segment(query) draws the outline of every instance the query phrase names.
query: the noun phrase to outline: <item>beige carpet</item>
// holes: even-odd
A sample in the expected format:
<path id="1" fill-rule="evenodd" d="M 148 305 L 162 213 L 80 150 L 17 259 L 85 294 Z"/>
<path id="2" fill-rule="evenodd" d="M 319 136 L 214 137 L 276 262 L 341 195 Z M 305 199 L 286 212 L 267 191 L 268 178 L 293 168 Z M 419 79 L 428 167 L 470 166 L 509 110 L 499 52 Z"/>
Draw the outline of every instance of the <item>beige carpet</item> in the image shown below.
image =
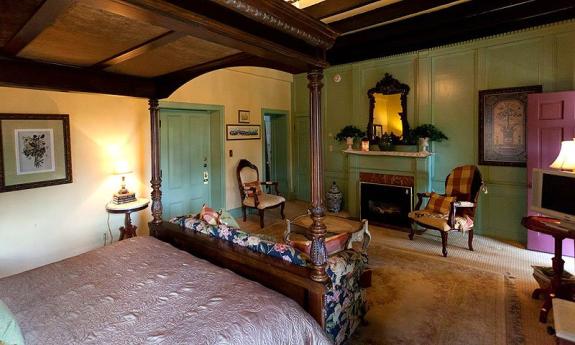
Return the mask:
<path id="1" fill-rule="evenodd" d="M 373 338 L 372 344 L 390 344 L 372 337 L 376 333 L 385 332 L 399 337 L 403 334 L 422 332 L 429 328 L 446 333 L 435 340 L 411 338 L 404 344 L 448 344 L 444 339 L 458 339 L 451 332 L 466 334 L 467 330 L 460 324 L 471 325 L 475 323 L 489 324 L 466 311 L 453 311 L 453 306 L 459 295 L 468 298 L 468 293 L 455 278 L 444 284 L 434 280 L 414 279 L 432 276 L 431 272 L 440 272 L 434 275 L 460 275 L 466 283 L 475 272 L 490 281 L 499 280 L 510 286 L 498 290 L 497 301 L 509 301 L 510 294 L 514 290 L 519 304 L 507 304 L 512 309 L 495 308 L 487 318 L 496 319 L 499 326 L 504 321 L 512 323 L 504 328 L 497 326 L 486 333 L 496 333 L 497 339 L 507 340 L 509 335 L 523 335 L 525 345 L 553 345 L 555 340 L 545 332 L 547 325 L 538 322 L 538 312 L 542 301 L 532 300 L 530 294 L 537 285 L 532 276 L 531 265 L 551 265 L 551 255 L 526 250 L 516 245 L 477 235 L 474 240 L 475 252 L 467 251 L 467 238 L 458 232 L 449 236 L 449 257 L 441 258 L 441 238 L 437 232 L 429 232 L 415 237 L 414 241 L 407 240 L 407 233 L 373 226 L 369 226 L 373 237 L 369 252 L 371 262 L 378 272 L 373 279 L 374 293 L 370 295 L 371 300 L 382 301 L 380 309 L 376 303 L 368 314 L 369 325 L 359 329 L 352 344 L 368 344 Z M 447 313 L 434 313 L 434 307 L 421 296 L 435 295 L 432 290 L 443 285 L 444 291 L 454 294 L 445 306 L 441 305 Z M 412 291 L 402 303 L 403 307 L 393 311 L 392 306 L 386 305 L 386 298 L 393 297 L 387 290 L 399 292 Z M 306 212 L 307 204 L 302 202 L 288 202 L 286 206 L 286 217 L 292 218 Z M 238 220 L 243 229 L 260 232 L 258 216 L 252 214 L 246 223 Z M 487 304 L 496 299 L 493 295 L 475 299 L 473 309 L 488 308 Z M 412 267 L 414 272 L 409 274 L 396 270 L 394 262 L 408 262 L 406 255 L 414 260 L 414 264 L 405 263 L 405 267 Z M 280 221 L 279 212 L 266 212 L 266 226 Z M 426 314 L 436 315 L 434 319 L 417 315 L 409 317 L 412 307 L 415 312 L 427 309 Z M 566 270 L 575 272 L 573 258 L 564 257 Z M 462 342 L 454 340 L 449 344 L 472 344 L 476 337 L 469 336 Z M 401 275 L 409 275 L 411 284 L 407 284 Z M 387 279 L 391 274 L 396 274 L 399 279 Z M 486 339 L 493 335 L 485 334 Z"/>
<path id="2" fill-rule="evenodd" d="M 517 310 L 518 302 L 513 284 L 505 284 L 510 279 L 501 274 L 477 269 L 453 263 L 441 258 L 434 258 L 411 252 L 386 248 L 376 245 L 370 249 L 370 264 L 373 269 L 372 286 L 368 291 L 370 309 L 366 318 L 367 324 L 359 328 L 348 344 L 427 344 L 510 345 L 523 344 L 522 328 L 513 326 L 520 324 L 520 314 L 511 311 Z"/>

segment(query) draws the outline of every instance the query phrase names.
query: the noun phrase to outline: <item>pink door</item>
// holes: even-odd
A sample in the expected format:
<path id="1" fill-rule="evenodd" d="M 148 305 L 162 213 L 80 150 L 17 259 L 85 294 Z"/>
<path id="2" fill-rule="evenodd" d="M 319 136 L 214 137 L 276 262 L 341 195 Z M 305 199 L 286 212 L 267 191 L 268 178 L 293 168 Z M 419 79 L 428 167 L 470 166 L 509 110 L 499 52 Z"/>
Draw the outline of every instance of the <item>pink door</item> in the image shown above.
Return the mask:
<path id="1" fill-rule="evenodd" d="M 561 140 L 572 140 L 575 136 L 575 91 L 534 94 L 528 94 L 527 144 L 528 148 L 527 172 L 528 178 L 528 214 L 533 214 L 529 209 L 531 202 L 531 175 L 533 168 L 542 168 L 547 169 L 557 156 L 560 150 Z M 528 249 L 552 253 L 554 249 L 554 241 L 551 236 L 528 230 Z M 563 240 L 563 255 L 574 256 L 574 245 L 572 240 Z"/>

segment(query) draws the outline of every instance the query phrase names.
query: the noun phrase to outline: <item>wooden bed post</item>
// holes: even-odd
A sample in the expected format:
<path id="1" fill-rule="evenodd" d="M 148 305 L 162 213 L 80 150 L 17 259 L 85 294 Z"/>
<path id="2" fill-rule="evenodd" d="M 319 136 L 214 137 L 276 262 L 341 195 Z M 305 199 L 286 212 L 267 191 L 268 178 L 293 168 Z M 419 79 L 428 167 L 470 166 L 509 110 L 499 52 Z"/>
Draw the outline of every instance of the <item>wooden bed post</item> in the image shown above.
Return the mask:
<path id="1" fill-rule="evenodd" d="M 324 282 L 328 280 L 326 269 L 327 253 L 325 245 L 325 240 L 326 226 L 323 221 L 326 210 L 323 199 L 324 197 L 322 138 L 321 117 L 321 93 L 323 74 L 323 69 L 313 69 L 307 74 L 308 82 L 308 87 L 310 91 L 310 118 L 311 172 L 311 202 L 310 211 L 312 220 L 312 224 L 309 230 L 312 237 L 311 258 L 313 266 L 310 277 L 313 281 Z"/>
<path id="2" fill-rule="evenodd" d="M 153 218 L 152 223 L 157 224 L 163 223 L 162 222 L 161 182 L 160 157 L 160 123 L 159 104 L 157 99 L 149 99 L 149 105 L 151 128 L 151 166 L 152 170 L 151 175 L 151 184 L 152 190 L 151 195 L 152 203 L 151 210 Z"/>

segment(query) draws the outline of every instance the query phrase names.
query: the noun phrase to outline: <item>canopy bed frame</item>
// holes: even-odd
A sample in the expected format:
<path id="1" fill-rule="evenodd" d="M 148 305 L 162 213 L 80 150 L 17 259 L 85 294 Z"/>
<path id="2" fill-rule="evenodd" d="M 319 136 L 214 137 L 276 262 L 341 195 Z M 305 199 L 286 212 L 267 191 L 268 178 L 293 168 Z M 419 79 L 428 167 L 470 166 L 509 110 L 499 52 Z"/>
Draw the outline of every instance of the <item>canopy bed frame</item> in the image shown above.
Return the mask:
<path id="1" fill-rule="evenodd" d="M 322 297 L 328 277 L 326 271 L 325 225 L 323 220 L 326 212 L 323 197 L 323 157 L 321 147 L 321 94 L 323 70 L 327 65 L 326 52 L 333 45 L 338 34 L 326 25 L 282 0 L 221 0 L 199 1 L 159 0 L 25 0 L 0 2 L 0 86 L 22 87 L 49 90 L 83 92 L 130 96 L 148 99 L 151 124 L 151 235 L 259 282 L 296 300 L 323 326 Z M 162 202 L 160 160 L 159 99 L 165 98 L 188 81 L 207 72 L 232 66 L 255 66 L 271 68 L 293 73 L 308 73 L 310 101 L 311 175 L 311 200 L 310 211 L 312 222 L 308 235 L 312 239 L 311 268 L 294 267 L 279 260 L 255 253 L 240 247 L 198 235 L 183 235 L 178 226 L 164 221 L 162 217 Z"/>

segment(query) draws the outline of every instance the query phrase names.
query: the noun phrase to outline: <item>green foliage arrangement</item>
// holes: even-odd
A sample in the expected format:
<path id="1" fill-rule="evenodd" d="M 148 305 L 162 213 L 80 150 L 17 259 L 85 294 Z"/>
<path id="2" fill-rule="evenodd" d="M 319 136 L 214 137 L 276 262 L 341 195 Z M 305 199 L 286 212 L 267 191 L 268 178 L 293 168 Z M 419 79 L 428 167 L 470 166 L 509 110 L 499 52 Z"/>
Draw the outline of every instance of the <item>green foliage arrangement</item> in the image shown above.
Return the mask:
<path id="1" fill-rule="evenodd" d="M 423 124 L 413 129 L 413 136 L 419 138 L 423 138 L 428 137 L 431 141 L 440 142 L 444 140 L 448 140 L 448 137 L 440 130 L 432 124 Z"/>
<path id="2" fill-rule="evenodd" d="M 345 142 L 347 137 L 351 137 L 355 139 L 363 138 L 365 136 L 365 132 L 360 130 L 360 129 L 352 125 L 348 125 L 341 129 L 339 133 L 335 136 L 335 139 L 339 142 Z"/>

